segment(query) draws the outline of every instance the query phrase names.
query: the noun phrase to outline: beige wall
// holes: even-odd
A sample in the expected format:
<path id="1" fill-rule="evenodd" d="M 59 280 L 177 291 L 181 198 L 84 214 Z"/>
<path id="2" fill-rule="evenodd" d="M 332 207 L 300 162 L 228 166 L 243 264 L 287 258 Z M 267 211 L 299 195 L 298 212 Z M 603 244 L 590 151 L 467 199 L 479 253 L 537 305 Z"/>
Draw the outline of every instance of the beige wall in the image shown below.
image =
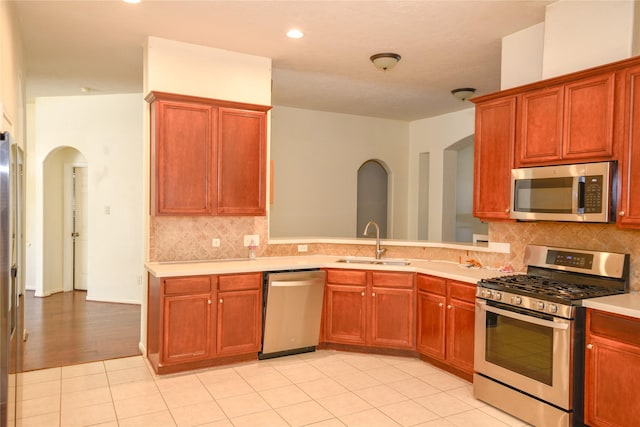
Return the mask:
<path id="1" fill-rule="evenodd" d="M 8 1 L 0 0 L 0 131 L 11 131 L 13 141 L 24 149 L 25 145 L 24 128 L 24 81 L 22 67 L 22 52 L 21 41 L 13 14 L 11 5 Z"/>
<path id="2" fill-rule="evenodd" d="M 30 189 L 35 192 L 34 206 L 29 206 L 34 215 L 27 263 L 37 276 L 29 282 L 35 286 L 36 295 L 45 295 L 60 288 L 60 284 L 45 282 L 43 267 L 48 256 L 62 251 L 63 245 L 62 236 L 55 236 L 55 224 L 60 224 L 63 213 L 59 198 L 49 205 L 45 205 L 45 184 L 57 181 L 56 189 L 62 181 L 60 166 L 45 171 L 44 164 L 51 154 L 63 147 L 74 147 L 86 159 L 88 167 L 88 299 L 127 303 L 140 303 L 142 292 L 141 280 L 144 273 L 142 251 L 144 235 L 143 224 L 140 214 L 145 204 L 142 188 L 142 104 L 142 94 L 127 94 L 37 98 L 34 108 L 34 155 L 27 167 L 33 171 L 28 183 Z M 59 257 L 54 257 L 56 264 L 48 270 L 56 272 L 60 264 Z M 47 280 L 56 279 L 57 274 L 47 276 Z M 48 225 L 52 225 L 50 229 L 42 229 Z"/>
<path id="3" fill-rule="evenodd" d="M 583 1 L 561 0 L 546 6 L 542 78 L 545 79 L 628 58 L 632 55 L 632 49 L 634 33 L 634 10 L 635 2 L 631 0 L 605 1 Z"/>
<path id="4" fill-rule="evenodd" d="M 379 160 L 388 167 L 390 175 L 390 189 L 393 196 L 390 200 L 389 238 L 407 239 L 407 203 L 409 122 L 275 106 L 272 111 L 271 158 L 274 162 L 274 201 L 270 208 L 270 237 L 357 237 L 356 223 L 357 217 L 357 171 L 364 162 L 371 159 Z"/>

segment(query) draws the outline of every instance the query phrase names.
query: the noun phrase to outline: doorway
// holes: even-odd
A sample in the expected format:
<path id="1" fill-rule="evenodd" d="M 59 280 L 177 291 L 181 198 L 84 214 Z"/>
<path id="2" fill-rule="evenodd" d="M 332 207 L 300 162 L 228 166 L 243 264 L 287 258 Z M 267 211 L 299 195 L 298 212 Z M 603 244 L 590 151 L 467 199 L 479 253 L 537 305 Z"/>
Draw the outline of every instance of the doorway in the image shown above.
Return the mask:
<path id="1" fill-rule="evenodd" d="M 379 225 L 380 233 L 380 238 L 388 238 L 388 197 L 388 185 L 389 175 L 387 170 L 381 162 L 377 160 L 368 160 L 359 167 L 357 178 L 357 214 L 356 237 L 361 237 L 367 223 L 371 220 L 375 221 Z"/>

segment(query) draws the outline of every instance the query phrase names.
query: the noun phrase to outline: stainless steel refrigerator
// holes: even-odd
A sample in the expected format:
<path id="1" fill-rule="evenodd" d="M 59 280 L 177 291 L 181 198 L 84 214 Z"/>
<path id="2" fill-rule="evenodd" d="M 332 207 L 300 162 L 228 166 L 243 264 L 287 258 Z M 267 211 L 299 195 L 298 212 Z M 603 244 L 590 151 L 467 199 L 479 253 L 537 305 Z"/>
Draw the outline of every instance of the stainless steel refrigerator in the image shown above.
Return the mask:
<path id="1" fill-rule="evenodd" d="M 17 279 L 20 271 L 21 247 L 21 212 L 19 208 L 21 197 L 21 166 L 17 163 L 18 148 L 11 143 L 10 135 L 6 132 L 0 134 L 0 294 L 0 426 L 12 426 L 16 424 L 17 380 L 17 373 L 20 367 L 18 363 L 22 331 L 21 321 L 23 317 L 20 310 L 21 300 L 21 286 Z"/>

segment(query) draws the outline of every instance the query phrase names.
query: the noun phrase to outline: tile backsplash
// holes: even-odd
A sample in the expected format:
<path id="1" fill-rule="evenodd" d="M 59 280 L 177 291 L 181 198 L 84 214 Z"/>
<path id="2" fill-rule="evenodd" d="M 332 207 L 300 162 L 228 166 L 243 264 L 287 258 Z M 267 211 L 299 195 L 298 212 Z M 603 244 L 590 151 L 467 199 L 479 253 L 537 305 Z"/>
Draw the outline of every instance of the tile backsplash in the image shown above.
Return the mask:
<path id="1" fill-rule="evenodd" d="M 150 218 L 150 234 L 149 259 L 153 261 L 170 261 L 244 258 L 248 257 L 248 249 L 243 245 L 244 235 L 257 233 L 260 237 L 260 244 L 257 250 L 257 256 L 291 256 L 313 254 L 322 254 L 342 256 L 374 256 L 374 247 L 370 245 L 338 244 L 308 244 L 308 253 L 298 253 L 296 244 L 268 245 L 268 217 L 168 217 L 158 216 Z M 388 246 L 385 256 L 391 258 L 436 259 L 457 262 L 474 259 L 489 267 L 511 266 L 517 271 L 524 271 L 523 256 L 527 244 L 533 244 L 627 253 L 631 254 L 631 289 L 640 291 L 640 230 L 622 230 L 611 224 L 592 224 L 549 222 L 498 222 L 489 224 L 489 241 L 509 243 L 511 249 L 509 254 L 492 253 L 440 248 L 400 246 Z M 212 247 L 213 238 L 220 238 L 220 247 Z"/>

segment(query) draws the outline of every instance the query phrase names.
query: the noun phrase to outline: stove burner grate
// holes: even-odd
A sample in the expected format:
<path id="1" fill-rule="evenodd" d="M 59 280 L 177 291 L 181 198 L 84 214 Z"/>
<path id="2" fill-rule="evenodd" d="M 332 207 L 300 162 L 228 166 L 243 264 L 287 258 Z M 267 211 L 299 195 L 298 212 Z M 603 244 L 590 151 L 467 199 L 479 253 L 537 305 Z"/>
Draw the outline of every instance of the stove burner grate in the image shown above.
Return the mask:
<path id="1" fill-rule="evenodd" d="M 519 275 L 504 276 L 481 280 L 481 283 L 486 285 L 491 288 L 500 290 L 509 291 L 524 295 L 533 295 L 540 298 L 544 297 L 563 300 L 575 301 L 587 298 L 610 295 L 623 292 L 624 291 L 600 286 L 562 282 L 545 277 L 532 275 L 518 274 Z"/>

